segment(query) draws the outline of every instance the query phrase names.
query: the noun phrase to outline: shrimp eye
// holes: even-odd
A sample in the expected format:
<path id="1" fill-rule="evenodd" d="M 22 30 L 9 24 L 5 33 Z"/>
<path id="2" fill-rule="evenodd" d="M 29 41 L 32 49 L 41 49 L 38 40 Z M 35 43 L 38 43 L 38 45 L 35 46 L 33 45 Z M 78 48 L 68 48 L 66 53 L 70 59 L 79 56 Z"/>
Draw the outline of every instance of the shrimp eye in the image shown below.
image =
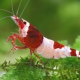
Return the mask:
<path id="1" fill-rule="evenodd" d="M 23 23 L 26 24 L 25 20 Z"/>

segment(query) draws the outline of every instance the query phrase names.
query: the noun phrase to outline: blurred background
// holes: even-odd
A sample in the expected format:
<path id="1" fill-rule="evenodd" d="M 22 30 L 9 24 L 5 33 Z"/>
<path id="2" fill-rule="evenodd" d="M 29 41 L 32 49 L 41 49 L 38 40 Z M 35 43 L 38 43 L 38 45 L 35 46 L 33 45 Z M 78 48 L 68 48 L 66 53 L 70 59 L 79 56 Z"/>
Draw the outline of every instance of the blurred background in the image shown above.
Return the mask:
<path id="1" fill-rule="evenodd" d="M 65 40 L 66 40 L 70 43 L 68 44 L 73 44 L 77 36 L 80 35 L 80 1 L 78 0 L 30 0 L 30 1 L 27 6 L 21 17 L 28 21 L 35 26 L 36 26 L 37 29 L 46 37 L 56 41 Z M 16 54 L 12 54 L 12 51 L 9 55 L 8 52 L 12 47 L 10 41 L 7 45 L 6 41 L 7 37 L 11 35 L 13 33 L 18 33 L 18 28 L 16 24 L 9 18 L 1 19 L 2 18 L 8 16 L 12 16 L 11 14 L 2 10 L 0 10 L 0 65 L 4 60 L 5 62 L 5 60 L 14 62 L 15 60 L 15 58 L 20 58 L 20 56 L 26 56 L 28 51 L 29 51 L 29 49 L 25 50 L 20 50 L 13 52 Z M 12 12 L 11 0 L 0 0 L 0 9 L 4 9 Z M 16 15 L 16 12 L 18 8 L 20 1 L 21 0 L 12 0 L 14 12 Z M 24 7 L 28 1 L 29 0 L 22 0 L 22 1 L 19 11 L 18 15 L 19 17 L 21 13 L 24 8 Z"/>

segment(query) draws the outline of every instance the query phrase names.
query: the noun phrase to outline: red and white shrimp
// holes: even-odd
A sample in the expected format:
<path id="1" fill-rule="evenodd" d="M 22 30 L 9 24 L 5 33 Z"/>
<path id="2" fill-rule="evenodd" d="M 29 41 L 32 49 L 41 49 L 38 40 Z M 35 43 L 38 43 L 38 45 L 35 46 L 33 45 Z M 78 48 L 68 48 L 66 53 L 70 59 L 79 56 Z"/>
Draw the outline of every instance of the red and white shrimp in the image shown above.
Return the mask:
<path id="1" fill-rule="evenodd" d="M 67 57 L 74 56 L 80 57 L 80 52 L 79 51 L 63 45 L 59 43 L 49 39 L 43 36 L 36 28 L 36 27 L 31 24 L 27 21 L 23 19 L 21 19 L 15 15 L 11 16 L 11 17 L 18 26 L 19 28 L 19 34 L 12 34 L 12 35 L 8 37 L 7 41 L 10 41 L 8 40 L 12 39 L 12 43 L 13 47 L 15 50 L 18 49 L 24 49 L 29 48 L 31 53 L 29 54 L 33 55 L 31 54 L 36 52 L 46 58 L 55 58 L 53 59 L 63 58 Z M 17 46 L 15 43 L 16 39 L 18 39 L 21 43 L 21 44 L 25 45 L 23 47 Z"/>
<path id="2" fill-rule="evenodd" d="M 79 51 L 63 45 L 64 44 L 61 44 L 45 37 L 38 31 L 38 29 L 27 21 L 23 19 L 20 19 L 18 16 L 14 15 L 10 17 L 12 18 L 11 19 L 18 25 L 19 30 L 19 34 L 15 34 L 17 33 L 10 35 L 12 36 L 9 36 L 7 40 L 8 42 L 11 38 L 12 42 L 13 47 L 12 50 L 20 49 L 24 49 L 29 48 L 30 50 L 30 54 L 32 57 L 32 53 L 36 55 L 38 57 L 35 53 L 36 52 L 45 58 L 55 58 L 53 59 L 63 58 L 67 57 L 74 56 L 80 57 L 80 52 Z M 15 43 L 16 41 L 17 38 L 21 43 L 21 44 L 25 45 L 21 47 L 16 45 Z"/>

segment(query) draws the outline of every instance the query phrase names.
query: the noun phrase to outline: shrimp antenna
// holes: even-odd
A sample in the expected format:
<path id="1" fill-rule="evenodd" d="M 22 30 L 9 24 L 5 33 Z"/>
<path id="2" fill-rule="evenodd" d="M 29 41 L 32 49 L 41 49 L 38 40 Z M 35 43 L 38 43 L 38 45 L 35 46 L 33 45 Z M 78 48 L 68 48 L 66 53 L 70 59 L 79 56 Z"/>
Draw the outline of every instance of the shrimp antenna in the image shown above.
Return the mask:
<path id="1" fill-rule="evenodd" d="M 19 11 L 22 1 L 23 0 L 21 0 L 18 7 L 16 14 L 17 15 Z"/>
<path id="2" fill-rule="evenodd" d="M 12 16 L 7 16 L 0 19 L 1 20 Z"/>
<path id="3" fill-rule="evenodd" d="M 1 10 L 7 12 L 11 14 L 13 14 L 13 13 L 9 11 L 4 9 L 0 9 Z"/>
<path id="4" fill-rule="evenodd" d="M 21 14 L 20 15 L 20 19 L 26 7 L 30 0 L 28 0 L 28 1 L 25 6 Z"/>
<path id="5" fill-rule="evenodd" d="M 14 16 L 14 14 L 13 3 L 13 1 L 11 0 L 12 12 Z"/>

